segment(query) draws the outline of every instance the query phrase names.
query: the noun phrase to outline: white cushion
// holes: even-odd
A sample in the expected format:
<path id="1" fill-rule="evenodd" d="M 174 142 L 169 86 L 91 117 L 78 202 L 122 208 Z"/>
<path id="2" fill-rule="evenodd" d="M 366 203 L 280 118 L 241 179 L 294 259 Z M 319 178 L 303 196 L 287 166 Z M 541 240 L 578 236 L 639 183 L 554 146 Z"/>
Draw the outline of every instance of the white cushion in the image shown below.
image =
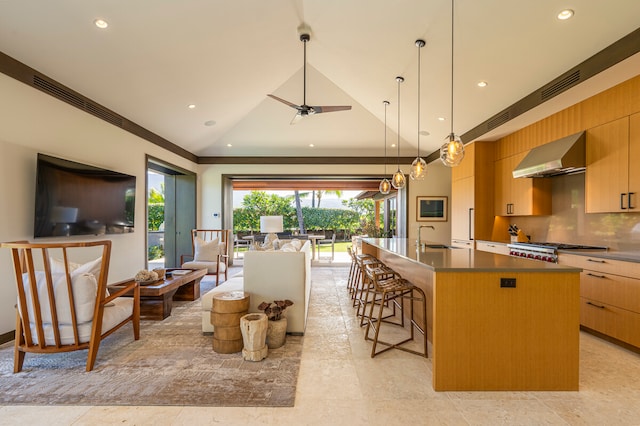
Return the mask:
<path id="1" fill-rule="evenodd" d="M 219 243 L 217 238 L 210 241 L 206 241 L 199 237 L 196 237 L 194 240 L 195 251 L 194 256 L 194 261 L 199 262 L 216 262 L 220 251 Z"/>
<path id="2" fill-rule="evenodd" d="M 299 239 L 293 239 L 291 242 L 292 245 L 299 251 L 303 244 L 302 243 Z"/>
<path id="3" fill-rule="evenodd" d="M 72 275 L 71 284 L 78 324 L 92 322 L 96 300 L 97 284 L 95 277 L 89 273 Z M 71 313 L 66 278 L 66 274 L 56 273 L 52 277 L 58 322 L 61 327 L 72 325 Z M 52 316 L 46 282 L 46 274 L 42 271 L 35 271 L 37 293 L 43 324 L 51 326 Z M 29 283 L 29 276 L 25 272 L 23 276 L 27 306 L 27 310 L 30 319 L 32 332 L 35 333 L 35 310 L 32 302 L 31 287 Z M 49 341 L 49 338 L 53 339 L 53 332 L 46 339 L 47 344 L 54 344 L 53 340 Z M 22 313 L 22 305 L 19 309 Z"/>
<path id="4" fill-rule="evenodd" d="M 226 269 L 226 265 L 222 262 L 218 263 L 214 261 L 213 262 L 203 261 L 189 261 L 182 264 L 181 267 L 188 269 L 207 269 L 209 274 L 213 274 L 219 269 L 222 274 Z"/>
<path id="5" fill-rule="evenodd" d="M 294 252 L 298 251 L 294 245 L 290 243 L 289 243 L 282 245 L 281 251 L 286 252 Z"/>
<path id="6" fill-rule="evenodd" d="M 88 273 L 94 275 L 98 282 L 102 263 L 102 258 L 101 256 L 84 264 L 75 263 L 75 262 L 68 261 L 69 271 L 73 277 L 73 275 Z M 64 262 L 62 259 L 51 258 L 50 261 L 51 273 L 66 273 Z M 106 297 L 109 297 L 109 292 L 106 288 Z"/>

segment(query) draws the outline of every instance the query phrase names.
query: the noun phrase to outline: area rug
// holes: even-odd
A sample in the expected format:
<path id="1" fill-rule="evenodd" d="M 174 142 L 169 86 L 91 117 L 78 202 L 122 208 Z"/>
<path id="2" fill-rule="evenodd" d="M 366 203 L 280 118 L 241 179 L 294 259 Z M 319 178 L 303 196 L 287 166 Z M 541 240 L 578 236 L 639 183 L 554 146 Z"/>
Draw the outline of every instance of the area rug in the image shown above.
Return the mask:
<path id="1" fill-rule="evenodd" d="M 259 362 L 244 361 L 241 354 L 218 354 L 212 350 L 212 335 L 202 335 L 200 301 L 175 303 L 172 315 L 163 321 L 141 321 L 141 340 L 134 341 L 131 325 L 127 325 L 102 342 L 94 370 L 85 373 L 87 351 L 48 355 L 26 354 L 23 371 L 13 375 L 13 341 L 0 346 L 0 405 L 18 404 L 41 405 L 107 405 L 152 406 L 156 405 L 237 407 L 262 406 L 282 407 L 293 406 L 302 348 L 302 336 L 288 336 L 284 347 L 270 350 L 267 358 Z"/>

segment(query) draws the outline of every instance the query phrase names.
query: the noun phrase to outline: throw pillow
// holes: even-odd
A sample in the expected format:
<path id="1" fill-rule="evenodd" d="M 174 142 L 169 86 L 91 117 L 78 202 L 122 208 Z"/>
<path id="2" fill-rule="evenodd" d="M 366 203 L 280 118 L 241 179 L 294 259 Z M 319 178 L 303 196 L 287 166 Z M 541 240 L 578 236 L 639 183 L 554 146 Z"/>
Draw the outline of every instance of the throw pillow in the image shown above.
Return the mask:
<path id="1" fill-rule="evenodd" d="M 196 237 L 194 241 L 195 249 L 194 257 L 194 261 L 203 262 L 216 262 L 218 254 L 220 253 L 218 240 L 217 238 L 210 241 L 206 241 L 199 237 Z"/>
<path id="2" fill-rule="evenodd" d="M 286 252 L 296 252 L 297 250 L 294 245 L 290 243 L 287 243 L 282 246 L 281 251 Z"/>
<path id="3" fill-rule="evenodd" d="M 295 250 L 300 250 L 303 244 L 302 243 L 299 239 L 293 239 L 291 242 L 291 244 L 297 249 Z"/>
<path id="4" fill-rule="evenodd" d="M 72 279 L 77 276 L 84 274 L 89 274 L 95 277 L 96 282 L 98 282 L 102 263 L 102 258 L 101 256 L 87 263 L 81 264 L 69 261 L 69 270 Z M 60 259 L 52 258 L 50 260 L 50 265 L 52 274 L 62 273 L 62 274 L 66 273 L 65 268 L 64 261 Z M 105 292 L 105 297 L 110 296 L 110 294 L 107 288 Z"/>

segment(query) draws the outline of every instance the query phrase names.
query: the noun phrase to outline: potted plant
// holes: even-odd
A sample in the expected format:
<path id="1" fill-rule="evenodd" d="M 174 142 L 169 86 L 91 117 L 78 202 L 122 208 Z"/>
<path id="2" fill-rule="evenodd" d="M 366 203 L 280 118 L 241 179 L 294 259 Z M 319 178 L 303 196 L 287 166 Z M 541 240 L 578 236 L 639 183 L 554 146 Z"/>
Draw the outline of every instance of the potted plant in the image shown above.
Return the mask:
<path id="1" fill-rule="evenodd" d="M 267 314 L 268 322 L 266 342 L 269 349 L 275 349 L 281 347 L 285 342 L 286 337 L 287 321 L 285 314 L 286 309 L 293 304 L 292 300 L 278 300 L 271 302 L 262 302 L 257 308 Z"/>

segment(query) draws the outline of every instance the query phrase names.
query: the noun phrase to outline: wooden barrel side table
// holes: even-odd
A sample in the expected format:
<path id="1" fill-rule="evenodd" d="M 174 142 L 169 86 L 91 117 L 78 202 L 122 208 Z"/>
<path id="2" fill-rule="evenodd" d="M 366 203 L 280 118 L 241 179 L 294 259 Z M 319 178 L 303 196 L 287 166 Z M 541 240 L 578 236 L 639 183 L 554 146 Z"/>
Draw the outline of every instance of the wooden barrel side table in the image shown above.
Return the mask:
<path id="1" fill-rule="evenodd" d="M 250 302 L 249 294 L 242 291 L 233 291 L 231 292 L 225 292 L 214 295 L 212 300 L 211 323 L 214 327 L 213 342 L 213 350 L 218 353 L 227 354 L 239 352 L 243 349 L 243 340 L 240 325 L 240 318 L 248 313 Z"/>

